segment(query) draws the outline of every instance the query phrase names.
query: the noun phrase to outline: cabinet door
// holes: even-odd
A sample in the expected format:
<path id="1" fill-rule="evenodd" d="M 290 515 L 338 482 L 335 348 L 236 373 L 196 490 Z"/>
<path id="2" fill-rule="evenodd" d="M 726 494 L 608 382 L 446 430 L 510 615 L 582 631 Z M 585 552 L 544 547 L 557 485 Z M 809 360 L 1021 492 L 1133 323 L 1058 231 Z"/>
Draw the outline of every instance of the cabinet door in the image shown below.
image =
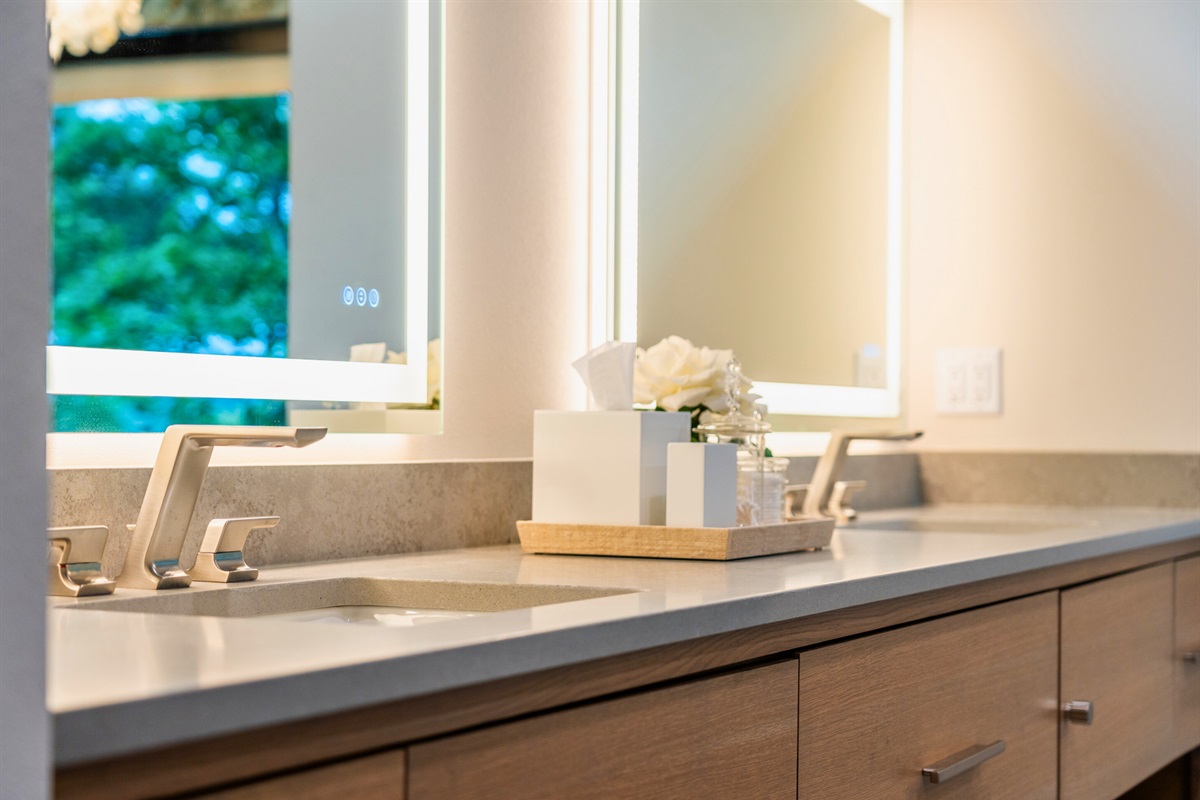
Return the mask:
<path id="1" fill-rule="evenodd" d="M 1090 701 L 1094 715 L 1091 724 L 1063 719 L 1061 726 L 1061 800 L 1112 800 L 1160 768 L 1173 757 L 1173 694 L 1175 686 L 1173 564 L 1163 564 L 1062 591 L 1061 626 L 1061 701 Z"/>
<path id="2" fill-rule="evenodd" d="M 1175 566 L 1175 644 L 1176 666 L 1176 753 L 1185 753 L 1200 746 L 1200 556 L 1179 560 Z"/>
<path id="3" fill-rule="evenodd" d="M 297 771 L 286 775 L 200 795 L 208 800 L 342 800 L 356 798 L 370 798 L 374 800 L 405 800 L 405 750 L 397 749 L 369 756 L 351 759 L 324 766 Z"/>
<path id="4" fill-rule="evenodd" d="M 799 797 L 826 800 L 922 798 L 988 800 L 1054 800 L 1056 792 L 1058 597 L 1052 592 L 958 614 L 800 653 L 799 738 Z M 939 774 L 936 786 L 923 773 L 924 767 L 963 766 L 959 775 Z M 965 765 L 998 749 L 1001 741 L 1004 750 L 972 766 Z"/>
<path id="5" fill-rule="evenodd" d="M 795 767 L 797 678 L 795 661 L 788 661 L 567 709 L 410 747 L 409 797 L 415 800 L 493 798 L 505 800 L 659 798 L 738 800 L 796 797 Z"/>

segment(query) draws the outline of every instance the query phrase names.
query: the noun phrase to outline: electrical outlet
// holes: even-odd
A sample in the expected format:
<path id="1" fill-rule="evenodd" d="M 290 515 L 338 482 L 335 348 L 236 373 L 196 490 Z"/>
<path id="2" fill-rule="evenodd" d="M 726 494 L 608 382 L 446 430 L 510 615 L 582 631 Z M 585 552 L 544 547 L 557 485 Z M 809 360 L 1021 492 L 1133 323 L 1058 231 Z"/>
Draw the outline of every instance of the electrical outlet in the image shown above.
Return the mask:
<path id="1" fill-rule="evenodd" d="M 1002 352 L 1000 348 L 954 348 L 938 350 L 937 355 L 937 398 L 936 409 L 939 414 L 1000 414 L 1002 409 Z"/>

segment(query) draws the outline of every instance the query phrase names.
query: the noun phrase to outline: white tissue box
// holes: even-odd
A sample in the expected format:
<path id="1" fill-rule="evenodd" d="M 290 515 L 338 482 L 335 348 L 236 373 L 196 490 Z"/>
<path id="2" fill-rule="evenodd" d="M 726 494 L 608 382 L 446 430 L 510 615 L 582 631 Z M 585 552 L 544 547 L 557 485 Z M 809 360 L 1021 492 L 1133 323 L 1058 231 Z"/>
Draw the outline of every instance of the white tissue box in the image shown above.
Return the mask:
<path id="1" fill-rule="evenodd" d="M 628 525 L 662 525 L 666 523 L 667 447 L 671 442 L 687 442 L 690 438 L 690 415 L 683 412 L 620 411 L 534 411 L 533 518 L 535 522 Z"/>
<path id="2" fill-rule="evenodd" d="M 672 527 L 732 528 L 737 526 L 737 446 L 732 444 L 674 443 L 668 446 L 667 501 L 666 524 Z"/>

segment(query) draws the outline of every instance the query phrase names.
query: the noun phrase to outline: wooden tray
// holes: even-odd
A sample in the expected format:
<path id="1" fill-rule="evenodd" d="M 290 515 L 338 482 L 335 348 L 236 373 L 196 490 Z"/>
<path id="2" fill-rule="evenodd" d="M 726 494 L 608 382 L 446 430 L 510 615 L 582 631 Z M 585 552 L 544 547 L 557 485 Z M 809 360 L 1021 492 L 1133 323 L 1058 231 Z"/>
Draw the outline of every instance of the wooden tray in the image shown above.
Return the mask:
<path id="1" fill-rule="evenodd" d="M 680 528 L 661 526 L 628 526 L 546 523 L 523 521 L 517 522 L 522 551 L 530 553 L 713 560 L 724 561 L 805 550 L 821 549 L 829 545 L 835 523 L 832 518 L 801 518 L 781 524 L 738 528 Z"/>

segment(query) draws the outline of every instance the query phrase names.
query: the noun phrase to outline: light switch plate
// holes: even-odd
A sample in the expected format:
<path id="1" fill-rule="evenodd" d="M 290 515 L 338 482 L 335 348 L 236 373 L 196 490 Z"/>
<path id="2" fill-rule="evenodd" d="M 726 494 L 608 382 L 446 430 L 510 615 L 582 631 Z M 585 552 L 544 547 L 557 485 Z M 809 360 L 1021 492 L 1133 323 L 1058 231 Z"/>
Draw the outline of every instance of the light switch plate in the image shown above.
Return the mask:
<path id="1" fill-rule="evenodd" d="M 998 348 L 955 348 L 938 350 L 937 355 L 936 411 L 940 414 L 962 415 L 985 414 L 999 414 L 1002 410 L 1002 350 Z"/>

